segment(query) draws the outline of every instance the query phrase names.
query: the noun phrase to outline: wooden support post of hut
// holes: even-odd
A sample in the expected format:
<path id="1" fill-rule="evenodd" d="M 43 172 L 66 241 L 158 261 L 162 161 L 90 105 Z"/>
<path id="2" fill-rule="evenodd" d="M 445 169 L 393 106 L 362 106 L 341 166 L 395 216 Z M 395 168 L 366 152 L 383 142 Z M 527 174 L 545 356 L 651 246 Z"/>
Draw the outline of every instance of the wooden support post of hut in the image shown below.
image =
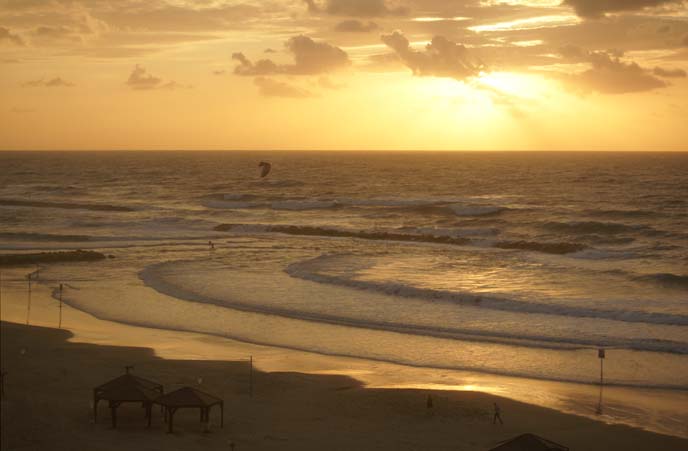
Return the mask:
<path id="1" fill-rule="evenodd" d="M 8 373 L 6 371 L 2 370 L 0 373 L 0 398 L 5 396 L 4 384 L 5 382 L 5 377 Z"/>
<path id="2" fill-rule="evenodd" d="M 191 387 L 184 387 L 177 390 L 158 397 L 154 402 L 160 405 L 164 408 L 164 416 L 168 426 L 168 433 L 173 433 L 173 426 L 174 416 L 178 409 L 183 408 L 198 408 L 200 412 L 200 420 L 207 430 L 209 423 L 210 411 L 213 406 L 220 406 L 220 424 L 222 428 L 224 424 L 224 404 L 223 400 L 207 393 Z"/>

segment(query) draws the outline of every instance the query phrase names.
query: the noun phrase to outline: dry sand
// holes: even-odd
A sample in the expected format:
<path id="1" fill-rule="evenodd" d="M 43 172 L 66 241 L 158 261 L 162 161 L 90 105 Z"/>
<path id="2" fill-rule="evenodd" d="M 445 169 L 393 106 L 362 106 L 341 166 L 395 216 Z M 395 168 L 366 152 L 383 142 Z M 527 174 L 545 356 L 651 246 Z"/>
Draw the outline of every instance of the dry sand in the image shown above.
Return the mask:
<path id="1" fill-rule="evenodd" d="M 270 373 L 254 371 L 254 397 L 249 397 L 248 362 L 162 359 L 148 348 L 108 346 L 68 342 L 72 334 L 68 331 L 3 322 L 2 327 L 2 366 L 7 372 L 2 409 L 2 449 L 51 450 L 195 450 L 229 450 L 231 442 L 239 450 L 443 450 L 487 450 L 501 440 L 526 432 L 539 434 L 577 450 L 688 450 L 688 441 L 621 426 L 614 426 L 478 392 L 433 391 L 434 407 L 430 411 L 426 406 L 427 390 L 369 389 L 350 377 L 280 372 Z M 159 381 L 169 390 L 185 385 L 196 386 L 225 399 L 225 428 L 219 429 L 219 412 L 211 413 L 212 431 L 203 434 L 197 411 L 179 412 L 175 418 L 175 434 L 167 434 L 160 413 L 155 409 L 152 427 L 147 430 L 140 405 L 128 405 L 120 409 L 118 430 L 111 429 L 108 410 L 101 402 L 100 421 L 95 425 L 91 418 L 92 387 L 122 374 L 124 366 L 135 363 L 135 374 Z M 492 425 L 491 406 L 496 401 L 501 406 L 505 425 Z"/>

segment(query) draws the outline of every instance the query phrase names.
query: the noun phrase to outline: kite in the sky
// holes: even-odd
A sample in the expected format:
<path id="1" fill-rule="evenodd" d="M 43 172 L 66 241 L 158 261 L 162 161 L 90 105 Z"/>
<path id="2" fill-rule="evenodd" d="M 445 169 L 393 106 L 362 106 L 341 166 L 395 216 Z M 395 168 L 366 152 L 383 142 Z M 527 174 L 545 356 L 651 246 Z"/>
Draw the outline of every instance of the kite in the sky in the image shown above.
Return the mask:
<path id="1" fill-rule="evenodd" d="M 261 161 L 258 166 L 261 168 L 261 172 L 260 177 L 263 178 L 267 176 L 270 173 L 271 169 L 271 164 L 267 162 L 263 161 Z"/>

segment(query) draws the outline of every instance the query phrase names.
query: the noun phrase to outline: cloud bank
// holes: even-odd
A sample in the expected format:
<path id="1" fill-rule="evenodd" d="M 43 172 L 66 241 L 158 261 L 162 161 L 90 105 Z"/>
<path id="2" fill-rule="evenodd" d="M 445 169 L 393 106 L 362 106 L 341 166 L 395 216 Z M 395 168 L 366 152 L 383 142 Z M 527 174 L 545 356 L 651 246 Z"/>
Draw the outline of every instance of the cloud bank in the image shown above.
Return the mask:
<path id="1" fill-rule="evenodd" d="M 10 29 L 4 27 L 0 27 L 0 43 L 8 43 L 13 44 L 19 46 L 24 46 L 25 44 L 24 40 L 19 35 L 12 33 Z"/>
<path id="2" fill-rule="evenodd" d="M 481 71 L 485 70 L 485 65 L 463 45 L 453 42 L 442 36 L 435 36 L 430 43 L 426 45 L 424 51 L 418 51 L 411 48 L 409 41 L 401 32 L 396 31 L 391 34 L 381 36 L 382 41 L 395 52 L 404 64 L 411 69 L 414 75 L 423 76 L 447 77 L 461 80 L 478 75 Z"/>
<path id="3" fill-rule="evenodd" d="M 287 51 L 291 53 L 294 60 L 293 64 L 279 64 L 270 59 L 261 59 L 254 63 L 247 58 L 242 52 L 233 53 L 232 59 L 238 61 L 239 65 L 235 67 L 234 74 L 245 76 L 260 76 L 281 74 L 300 75 L 311 75 L 324 73 L 347 67 L 351 64 L 347 53 L 338 47 L 329 44 L 325 42 L 317 42 L 307 36 L 297 36 L 289 39 L 285 45 Z"/>
<path id="4" fill-rule="evenodd" d="M 30 81 L 23 83 L 23 87 L 49 87 L 53 88 L 66 87 L 71 87 L 75 86 L 74 84 L 65 80 L 60 77 L 56 77 L 51 79 L 46 80 L 42 79 Z"/>
<path id="5" fill-rule="evenodd" d="M 635 11 L 642 10 L 648 8 L 672 5 L 681 5 L 685 0 L 565 0 L 564 3 L 573 7 L 575 11 L 579 16 L 589 18 L 598 18 L 608 13 L 613 13 Z"/>
<path id="6" fill-rule="evenodd" d="M 406 8 L 399 6 L 389 6 L 385 0 L 326 0 L 323 2 L 316 2 L 316 0 L 304 0 L 310 13 L 324 13 L 337 16 L 364 17 L 398 16 L 407 14 Z"/>
<path id="7" fill-rule="evenodd" d="M 579 90 L 609 94 L 620 94 L 646 91 L 666 87 L 667 83 L 656 76 L 656 72 L 643 68 L 634 62 L 625 62 L 620 60 L 620 55 L 613 52 L 585 52 L 581 50 L 575 53 L 573 49 L 567 49 L 565 56 L 576 61 L 583 59 L 591 64 L 591 68 L 581 73 L 565 76 L 566 81 L 575 88 Z"/>
<path id="8" fill-rule="evenodd" d="M 169 89 L 173 89 L 187 87 L 191 86 L 184 86 L 172 80 L 172 81 L 165 82 L 162 78 L 157 77 L 147 72 L 145 68 L 137 64 L 132 71 L 125 84 L 131 88 L 137 90 Z"/>

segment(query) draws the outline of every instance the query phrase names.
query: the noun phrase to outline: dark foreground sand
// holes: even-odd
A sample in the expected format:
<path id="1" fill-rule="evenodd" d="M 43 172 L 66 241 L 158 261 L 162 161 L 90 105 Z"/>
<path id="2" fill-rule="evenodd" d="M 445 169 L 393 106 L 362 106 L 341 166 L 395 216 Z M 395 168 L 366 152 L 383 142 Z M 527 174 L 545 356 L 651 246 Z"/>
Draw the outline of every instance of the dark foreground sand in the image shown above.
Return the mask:
<path id="1" fill-rule="evenodd" d="M 2 367 L 7 373 L 2 408 L 2 450 L 229 450 L 232 442 L 238 450 L 487 450 L 501 440 L 526 432 L 539 434 L 577 450 L 687 450 L 688 441 L 621 426 L 612 426 L 579 417 L 476 392 L 432 392 L 434 407 L 431 414 L 426 406 L 427 390 L 369 389 L 349 377 L 279 373 L 254 372 L 254 395 L 249 398 L 247 362 L 160 359 L 148 348 L 104 346 L 67 342 L 71 332 L 2 322 Z M 93 387 L 123 373 L 123 366 L 134 363 L 136 374 L 162 382 L 168 391 L 183 385 L 200 386 L 203 390 L 220 395 L 225 401 L 225 428 L 219 430 L 219 413 L 211 413 L 212 432 L 202 433 L 198 411 L 180 412 L 175 417 L 175 435 L 166 434 L 160 412 L 154 409 L 153 427 L 146 429 L 141 406 L 128 405 L 120 409 L 118 430 L 111 429 L 108 408 L 101 402 L 99 424 L 91 421 L 91 396 Z M 491 409 L 494 400 L 502 407 L 505 425 L 492 426 Z"/>

